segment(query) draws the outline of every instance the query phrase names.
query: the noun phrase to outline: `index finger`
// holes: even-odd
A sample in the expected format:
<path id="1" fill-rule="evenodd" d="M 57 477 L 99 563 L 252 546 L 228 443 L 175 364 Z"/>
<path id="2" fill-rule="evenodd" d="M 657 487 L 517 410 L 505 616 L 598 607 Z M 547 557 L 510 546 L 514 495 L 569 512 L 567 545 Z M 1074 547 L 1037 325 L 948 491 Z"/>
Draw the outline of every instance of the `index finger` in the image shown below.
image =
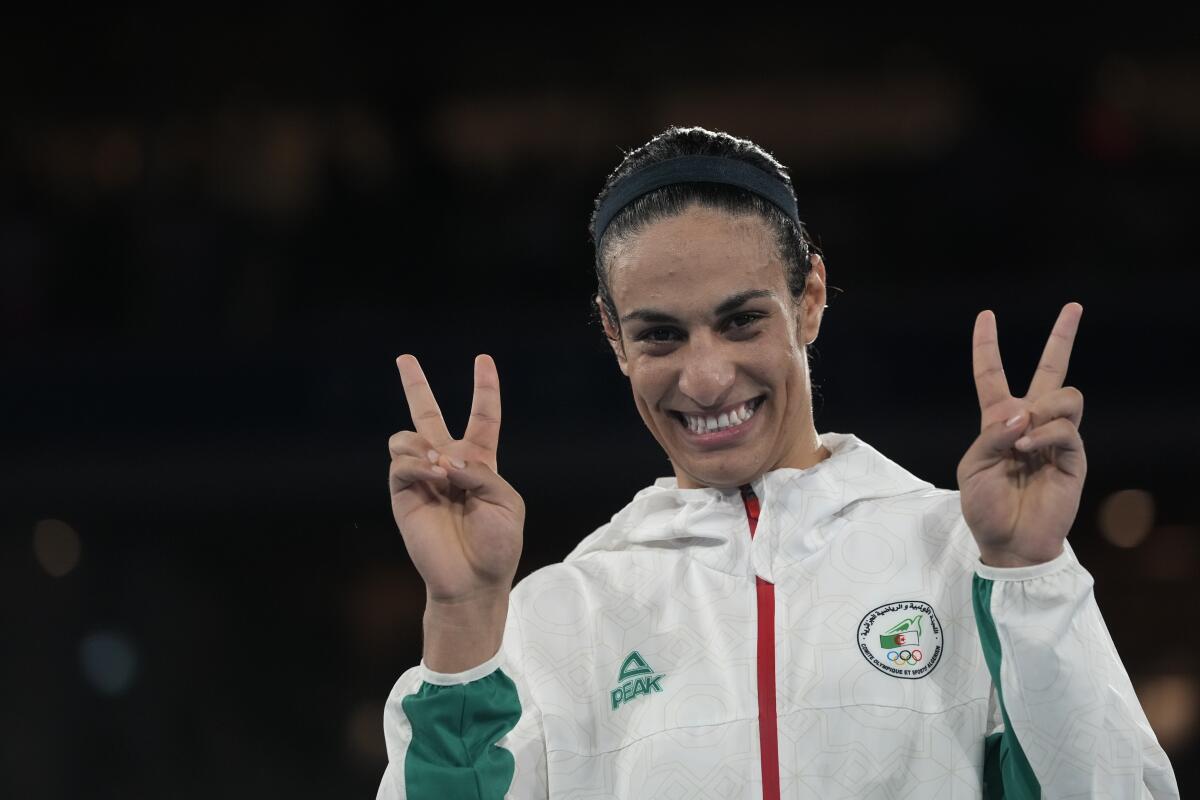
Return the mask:
<path id="1" fill-rule="evenodd" d="M 442 414 L 416 356 L 405 354 L 397 358 L 397 364 L 400 371 L 404 391 L 414 425 L 419 433 L 436 447 L 443 445 L 451 439 Z"/>
<path id="2" fill-rule="evenodd" d="M 480 353 L 475 361 L 473 402 L 464 438 L 494 455 L 497 449 L 501 417 L 501 406 L 498 374 L 494 361 L 490 355 Z"/>
<path id="3" fill-rule="evenodd" d="M 998 336 L 995 315 L 988 309 L 977 315 L 973 336 L 972 356 L 974 377 L 980 405 L 982 411 L 999 402 L 1009 399 L 1011 395 L 1004 372 L 998 344 Z"/>
<path id="4" fill-rule="evenodd" d="M 1053 328 L 1042 355 L 1026 396 L 1032 400 L 1063 386 L 1073 345 L 1083 310 L 1082 305 L 1073 301 L 1063 307 Z"/>

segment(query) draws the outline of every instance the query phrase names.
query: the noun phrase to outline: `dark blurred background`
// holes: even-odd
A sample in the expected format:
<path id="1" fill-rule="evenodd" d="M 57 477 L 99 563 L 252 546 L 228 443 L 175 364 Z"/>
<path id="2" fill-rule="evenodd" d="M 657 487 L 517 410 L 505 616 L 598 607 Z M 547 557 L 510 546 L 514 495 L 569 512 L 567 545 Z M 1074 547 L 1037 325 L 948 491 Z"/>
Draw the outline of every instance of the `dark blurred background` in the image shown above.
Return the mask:
<path id="1" fill-rule="evenodd" d="M 394 360 L 402 352 L 418 355 L 456 436 L 469 412 L 473 356 L 490 352 L 499 366 L 505 407 L 499 466 L 529 505 L 521 575 L 560 558 L 670 466 L 642 424 L 588 305 L 595 283 L 586 228 L 594 196 L 623 153 L 671 124 L 698 124 L 754 139 L 791 167 L 802 212 L 826 250 L 831 299 L 813 360 L 818 431 L 853 432 L 920 477 L 954 489 L 956 463 L 979 430 L 969 346 L 976 313 L 994 308 L 1011 389 L 1023 395 L 1059 309 L 1073 299 L 1085 307 L 1067 382 L 1084 391 L 1089 473 L 1071 542 L 1090 571 L 1112 635 L 1184 789 L 1197 786 L 1197 641 L 1191 589 L 1200 576 L 1200 520 L 1196 492 L 1196 186 L 1200 171 L 1200 50 L 1194 20 L 1112 21 L 1052 29 L 970 20 L 926 26 L 863 17 L 852 24 L 803 16 L 688 21 L 616 16 L 561 28 L 450 23 L 294 11 L 185 17 L 106 12 L 83 18 L 9 19 L 0 31 L 0 525 L 0 797 L 373 797 L 385 765 L 381 707 L 396 677 L 419 659 L 423 589 L 389 513 L 386 438 L 411 425 Z"/>

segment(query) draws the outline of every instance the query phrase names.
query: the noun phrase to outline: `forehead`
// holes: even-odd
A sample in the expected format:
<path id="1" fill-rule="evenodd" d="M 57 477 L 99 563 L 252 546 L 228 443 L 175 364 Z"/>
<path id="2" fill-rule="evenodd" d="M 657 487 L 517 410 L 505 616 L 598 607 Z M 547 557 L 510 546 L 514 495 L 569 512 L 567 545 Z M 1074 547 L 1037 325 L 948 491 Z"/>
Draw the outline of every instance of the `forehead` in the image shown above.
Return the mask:
<path id="1" fill-rule="evenodd" d="M 734 216 L 719 210 L 693 205 L 679 215 L 652 223 L 639 232 L 614 253 L 609 279 L 614 301 L 620 314 L 632 308 L 653 303 L 656 307 L 680 309 L 698 307 L 707 310 L 714 299 L 722 299 L 735 292 L 758 288 L 774 288 L 780 297 L 786 296 L 786 282 L 774 235 L 766 221 L 756 214 Z"/>

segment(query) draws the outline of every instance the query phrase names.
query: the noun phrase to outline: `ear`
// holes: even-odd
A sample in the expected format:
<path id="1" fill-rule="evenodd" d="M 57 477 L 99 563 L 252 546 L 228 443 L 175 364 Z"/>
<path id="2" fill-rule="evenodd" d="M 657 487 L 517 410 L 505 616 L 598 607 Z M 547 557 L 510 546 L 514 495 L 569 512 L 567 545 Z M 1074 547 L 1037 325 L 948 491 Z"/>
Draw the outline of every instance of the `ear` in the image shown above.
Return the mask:
<path id="1" fill-rule="evenodd" d="M 811 269 L 806 281 L 804 294 L 801 300 L 802 312 L 798 322 L 798 337 L 805 346 L 812 345 L 817 338 L 826 305 L 826 270 L 821 256 L 813 253 L 810 258 Z"/>
<path id="2" fill-rule="evenodd" d="M 609 316 L 598 292 L 593 299 L 599 309 L 604 330 L 618 362 L 619 367 L 624 375 L 628 378 L 628 365 L 619 331 Z"/>

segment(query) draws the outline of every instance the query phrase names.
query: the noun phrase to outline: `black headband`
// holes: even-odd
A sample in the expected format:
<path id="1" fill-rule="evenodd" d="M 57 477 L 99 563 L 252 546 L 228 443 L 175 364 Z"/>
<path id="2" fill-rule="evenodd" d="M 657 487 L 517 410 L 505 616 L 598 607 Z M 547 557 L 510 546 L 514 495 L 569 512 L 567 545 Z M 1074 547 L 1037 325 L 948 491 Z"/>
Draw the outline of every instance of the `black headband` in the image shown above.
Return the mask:
<path id="1" fill-rule="evenodd" d="M 598 246 L 611 220 L 625 207 L 641 196 L 668 185 L 697 182 L 725 184 L 745 189 L 767 200 L 783 211 L 799 228 L 801 223 L 795 198 L 789 188 L 777 177 L 747 162 L 720 156 L 691 155 L 672 158 L 634 171 L 620 179 L 611 189 L 596 212 L 594 241 Z"/>

